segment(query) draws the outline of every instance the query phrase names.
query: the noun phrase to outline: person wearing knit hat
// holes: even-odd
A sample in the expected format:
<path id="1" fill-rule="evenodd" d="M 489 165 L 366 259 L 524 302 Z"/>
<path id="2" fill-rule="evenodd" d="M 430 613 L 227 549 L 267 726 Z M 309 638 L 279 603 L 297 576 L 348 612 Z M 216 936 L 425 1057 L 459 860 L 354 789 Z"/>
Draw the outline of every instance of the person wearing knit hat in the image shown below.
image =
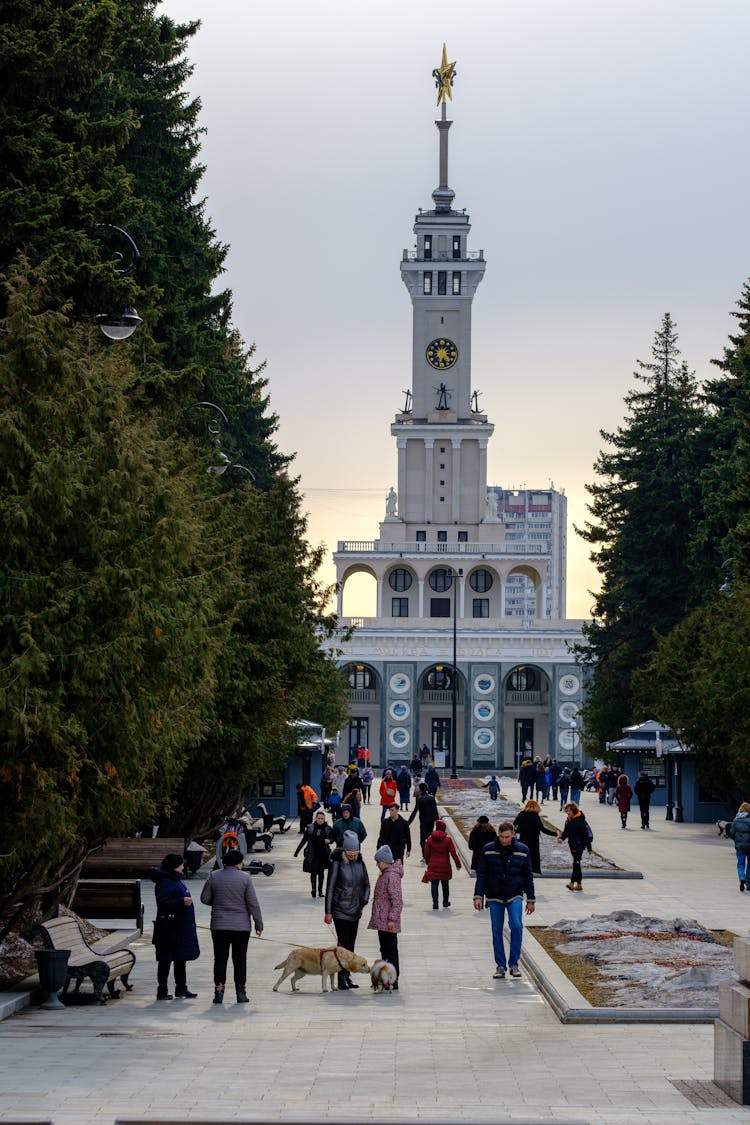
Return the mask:
<path id="1" fill-rule="evenodd" d="M 342 846 L 335 849 L 331 856 L 326 889 L 324 922 L 329 925 L 333 922 L 339 945 L 354 953 L 360 917 L 370 897 L 370 883 L 368 873 L 360 853 L 360 840 L 356 832 L 348 828 L 342 834 Z M 358 987 L 347 971 L 343 970 L 338 975 L 338 989 L 345 990 Z"/>
<path id="2" fill-rule="evenodd" d="M 398 990 L 399 965 L 398 934 L 401 929 L 401 919 L 403 904 L 401 885 L 403 874 L 403 867 L 400 861 L 394 861 L 392 850 L 388 845 L 384 845 L 375 852 L 374 858 L 380 872 L 373 891 L 371 918 L 367 928 L 377 930 L 381 958 L 391 963 L 396 971 L 396 981 L 392 988 Z"/>
<path id="3" fill-rule="evenodd" d="M 152 941 L 154 945 L 157 964 L 157 1000 L 171 1000 L 174 996 L 169 993 L 168 984 L 170 969 L 174 964 L 175 996 L 182 999 L 193 999 L 198 995 L 188 989 L 186 977 L 186 963 L 199 957 L 200 951 L 198 942 L 193 901 L 189 890 L 182 880 L 184 869 L 184 857 L 177 853 L 168 853 L 163 859 L 159 868 L 152 869 L 150 876 L 155 885 L 155 896 L 157 911 Z"/>
<path id="4" fill-rule="evenodd" d="M 496 838 L 496 832 L 486 815 L 479 815 L 469 835 L 468 844 L 472 856 L 471 863 L 471 875 L 476 875 L 482 851 L 486 846 L 495 842 Z"/>

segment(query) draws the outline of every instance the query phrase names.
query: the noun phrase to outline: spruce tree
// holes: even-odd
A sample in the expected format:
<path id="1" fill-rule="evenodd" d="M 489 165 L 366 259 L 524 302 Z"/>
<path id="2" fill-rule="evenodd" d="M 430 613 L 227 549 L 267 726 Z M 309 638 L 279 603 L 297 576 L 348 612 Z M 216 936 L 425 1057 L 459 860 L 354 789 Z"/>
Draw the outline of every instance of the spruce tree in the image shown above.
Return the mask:
<path id="1" fill-rule="evenodd" d="M 670 315 L 666 313 L 653 341 L 651 362 L 639 362 L 635 377 L 640 386 L 625 395 L 626 421 L 615 431 L 600 434 L 611 448 L 601 451 L 594 466 L 600 480 L 586 486 L 592 499 L 588 509 L 592 517 L 578 533 L 594 547 L 590 557 L 602 575 L 602 586 L 595 598 L 594 622 L 584 629 L 587 642 L 585 656 L 593 665 L 590 693 L 583 710 L 588 747 L 599 754 L 604 743 L 619 736 L 622 727 L 634 720 L 631 680 L 635 671 L 645 665 L 655 647 L 656 633 L 665 633 L 684 616 L 692 594 L 692 577 L 688 561 L 688 549 L 698 501 L 696 486 L 696 438 L 703 418 L 694 377 L 680 359 L 676 331 Z"/>

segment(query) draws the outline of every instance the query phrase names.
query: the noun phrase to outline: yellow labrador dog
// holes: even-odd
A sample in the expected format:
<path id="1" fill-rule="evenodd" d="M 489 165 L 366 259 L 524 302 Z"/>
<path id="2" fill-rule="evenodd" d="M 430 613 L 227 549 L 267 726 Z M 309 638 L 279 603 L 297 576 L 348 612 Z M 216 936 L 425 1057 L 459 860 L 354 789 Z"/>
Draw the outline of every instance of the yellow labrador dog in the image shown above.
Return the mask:
<path id="1" fill-rule="evenodd" d="M 294 947 L 285 960 L 273 967 L 284 970 L 272 990 L 277 991 L 280 985 L 287 977 L 291 976 L 291 990 L 297 992 L 296 982 L 306 975 L 322 975 L 322 992 L 328 992 L 326 977 L 330 980 L 331 990 L 336 990 L 336 977 L 339 972 L 346 971 L 352 973 L 369 973 L 370 969 L 366 959 L 339 946 L 321 949 L 310 947 Z"/>

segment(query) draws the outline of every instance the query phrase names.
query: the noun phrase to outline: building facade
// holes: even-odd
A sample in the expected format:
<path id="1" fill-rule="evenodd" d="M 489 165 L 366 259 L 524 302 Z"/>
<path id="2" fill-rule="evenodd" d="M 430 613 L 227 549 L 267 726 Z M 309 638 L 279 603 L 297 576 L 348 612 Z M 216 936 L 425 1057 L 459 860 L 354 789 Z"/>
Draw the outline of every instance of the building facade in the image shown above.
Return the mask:
<path id="1" fill-rule="evenodd" d="M 439 95 L 439 185 L 432 194 L 433 207 L 416 215 L 414 250 L 404 250 L 399 268 L 413 307 L 412 379 L 404 405 L 390 426 L 397 453 L 397 488 L 390 488 L 378 537 L 370 541 L 340 541 L 335 556 L 341 624 L 357 626 L 350 640 L 335 640 L 350 687 L 349 746 L 369 746 L 374 764 L 407 761 L 425 745 L 438 762 L 476 769 L 511 767 L 528 754 L 580 762 L 581 748 L 577 720 L 585 679 L 572 648 L 581 638 L 581 622 L 565 620 L 566 504 L 564 494 L 552 488 L 512 490 L 487 486 L 487 451 L 494 429 L 472 389 L 471 326 L 473 300 L 485 272 L 484 251 L 470 248 L 470 218 L 464 209 L 457 211 L 448 179 L 448 135 L 452 122 L 446 118 L 446 53 L 435 73 Z M 341 615 L 347 580 L 363 571 L 374 579 L 377 592 L 375 617 L 349 620 Z"/>

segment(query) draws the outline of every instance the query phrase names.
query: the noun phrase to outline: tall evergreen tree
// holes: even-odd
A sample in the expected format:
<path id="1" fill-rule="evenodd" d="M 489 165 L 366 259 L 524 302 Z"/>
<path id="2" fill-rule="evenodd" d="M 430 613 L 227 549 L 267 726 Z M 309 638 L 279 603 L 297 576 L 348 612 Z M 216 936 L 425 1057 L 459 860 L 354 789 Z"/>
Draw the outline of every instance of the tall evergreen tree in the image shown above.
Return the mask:
<path id="1" fill-rule="evenodd" d="M 206 541 L 199 488 L 200 469 L 184 444 L 159 435 L 155 420 L 133 414 L 127 392 L 134 374 L 122 351 L 102 352 L 92 339 L 97 329 L 72 325 L 62 314 L 44 310 L 44 282 L 22 273 L 11 277 L 7 315 L 0 337 L 0 803 L 0 933 L 60 896 L 88 850 L 116 829 L 131 833 L 168 801 L 181 776 L 189 749 L 204 736 L 213 718 L 215 662 L 231 623 L 218 617 L 215 597 L 236 570 L 236 558 L 216 557 Z"/>
<path id="2" fill-rule="evenodd" d="M 692 577 L 688 561 L 688 549 L 698 503 L 695 462 L 698 431 L 703 418 L 694 378 L 680 358 L 675 327 L 667 313 L 654 337 L 651 362 L 639 362 L 635 377 L 640 386 L 625 395 L 626 419 L 614 433 L 602 431 L 602 437 L 611 448 L 601 452 L 594 467 L 601 480 L 586 486 L 592 499 L 588 509 L 592 517 L 578 533 L 594 547 L 590 557 L 602 575 L 602 586 L 595 598 L 594 622 L 584 629 L 587 642 L 586 658 L 594 664 L 590 693 L 583 710 L 588 746 L 600 753 L 603 743 L 615 737 L 633 719 L 632 674 L 646 664 L 655 646 L 656 633 L 665 633 L 684 616 L 692 595 Z"/>

